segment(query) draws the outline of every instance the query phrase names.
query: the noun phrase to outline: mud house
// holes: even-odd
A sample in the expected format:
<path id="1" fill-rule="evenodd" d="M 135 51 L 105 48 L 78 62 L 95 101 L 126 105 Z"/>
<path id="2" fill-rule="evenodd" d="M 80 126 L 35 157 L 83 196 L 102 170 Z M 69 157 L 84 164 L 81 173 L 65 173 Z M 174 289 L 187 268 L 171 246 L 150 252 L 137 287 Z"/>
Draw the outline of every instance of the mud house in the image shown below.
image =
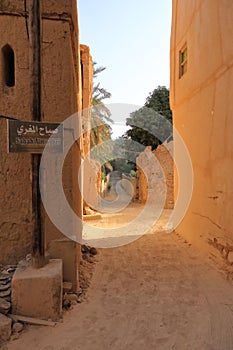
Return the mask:
<path id="1" fill-rule="evenodd" d="M 233 217 L 232 213 L 233 199 L 233 140 L 232 136 L 233 132 L 233 47 L 231 43 L 233 36 L 233 1 L 203 0 L 193 1 L 173 0 L 172 28 L 171 41 L 171 107 L 173 111 L 174 126 L 185 142 L 191 157 L 194 174 L 193 193 L 190 205 L 186 214 L 177 228 L 178 231 L 200 246 L 204 247 L 206 242 L 218 242 L 222 251 L 233 243 Z M 175 139 L 175 159 L 179 158 L 179 153 L 177 149 Z M 178 177 L 176 173 L 176 193 L 178 189 Z"/>
<path id="2" fill-rule="evenodd" d="M 56 122 L 60 123 L 73 114 L 81 110 L 84 103 L 86 109 L 90 102 L 92 71 L 85 66 L 90 63 L 90 53 L 87 47 L 80 50 L 76 0 L 64 1 L 43 0 L 42 5 L 42 121 Z M 6 120 L 0 118 L 0 187 L 1 191 L 0 202 L 0 264 L 15 264 L 31 252 L 32 209 L 31 204 L 32 195 L 31 188 L 31 155 L 27 153 L 7 153 L 7 125 Z M 11 117 L 25 121 L 31 121 L 30 108 L 30 78 L 28 16 L 28 1 L 14 0 L 7 1 L 1 0 L 0 8 L 0 115 Z M 59 231 L 45 214 L 43 220 L 43 224 L 46 240 L 46 248 L 51 258 L 62 258 L 64 267 L 63 271 L 65 280 L 72 282 L 74 291 L 78 286 L 78 266 L 80 250 L 80 245 L 66 237 Z M 83 144 L 81 139 L 79 148 L 72 146 L 66 159 L 63 171 L 63 186 L 67 200 L 77 215 L 82 216 L 82 198 L 77 180 L 78 169 L 81 162 Z M 86 60 L 81 61 L 81 53 L 85 49 Z M 80 114 L 76 118 L 81 118 Z"/>

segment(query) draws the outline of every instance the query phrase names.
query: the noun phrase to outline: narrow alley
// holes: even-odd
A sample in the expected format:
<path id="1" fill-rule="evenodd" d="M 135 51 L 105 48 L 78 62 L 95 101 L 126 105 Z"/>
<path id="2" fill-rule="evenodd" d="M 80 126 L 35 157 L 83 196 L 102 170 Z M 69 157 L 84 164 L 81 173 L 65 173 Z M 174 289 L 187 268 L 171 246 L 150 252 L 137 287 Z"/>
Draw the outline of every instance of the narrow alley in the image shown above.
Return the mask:
<path id="1" fill-rule="evenodd" d="M 233 350 L 233 89 L 233 0 L 96 1 L 60 0 L 0 0 L 0 258 L 0 350 Z"/>
<path id="2" fill-rule="evenodd" d="M 22 334 L 18 340 L 13 341 L 4 348 L 8 350 L 100 350 L 104 349 L 119 350 L 145 350 L 149 349 L 164 350 L 231 350 L 233 346 L 233 298 L 231 285 L 210 258 L 204 256 L 182 238 L 175 233 L 169 234 L 158 232 L 155 227 L 147 235 L 128 245 L 112 249 L 99 249 L 93 277 L 86 301 L 76 306 L 65 314 L 63 323 L 59 323 L 54 327 L 31 327 Z"/>

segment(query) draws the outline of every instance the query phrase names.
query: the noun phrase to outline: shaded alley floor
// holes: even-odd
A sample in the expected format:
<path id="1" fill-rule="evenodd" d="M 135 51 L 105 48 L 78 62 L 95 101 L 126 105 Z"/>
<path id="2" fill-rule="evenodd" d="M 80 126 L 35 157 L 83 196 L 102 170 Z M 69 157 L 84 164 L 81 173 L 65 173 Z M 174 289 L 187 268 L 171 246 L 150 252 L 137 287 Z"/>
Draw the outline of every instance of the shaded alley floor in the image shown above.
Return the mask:
<path id="1" fill-rule="evenodd" d="M 149 234 L 128 245 L 117 248 L 105 249 L 100 249 L 97 258 L 94 275 L 88 292 L 86 301 L 76 306 L 70 311 L 65 314 L 63 323 L 58 323 L 54 328 L 38 327 L 31 327 L 22 334 L 19 339 L 12 342 L 5 348 L 9 350 L 23 350 L 27 349 L 40 350 L 148 350 L 229 350 L 233 349 L 233 287 L 218 270 L 214 267 L 209 259 L 204 257 L 183 239 L 174 233 L 168 234 L 152 230 Z"/>

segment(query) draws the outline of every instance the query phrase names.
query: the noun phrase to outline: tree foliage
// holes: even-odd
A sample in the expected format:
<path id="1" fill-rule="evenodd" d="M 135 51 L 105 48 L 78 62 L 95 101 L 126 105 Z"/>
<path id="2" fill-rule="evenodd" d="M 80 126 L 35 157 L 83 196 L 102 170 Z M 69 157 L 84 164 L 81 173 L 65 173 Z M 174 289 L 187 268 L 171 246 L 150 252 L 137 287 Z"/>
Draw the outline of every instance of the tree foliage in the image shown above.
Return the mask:
<path id="1" fill-rule="evenodd" d="M 111 128 L 110 124 L 112 121 L 111 117 L 111 113 L 103 101 L 111 97 L 111 93 L 106 90 L 105 88 L 101 87 L 99 82 L 93 85 L 92 106 L 92 119 L 91 142 L 91 147 L 97 145 L 106 140 L 111 138 Z M 94 80 L 99 76 L 97 75 L 102 72 L 107 68 L 102 66 L 98 67 L 96 65 L 96 61 L 93 64 L 93 78 Z"/>
<path id="2" fill-rule="evenodd" d="M 150 93 L 146 100 L 145 107 L 150 108 L 159 113 L 172 123 L 172 112 L 170 108 L 170 103 L 169 99 L 170 91 L 164 86 L 159 86 L 151 93 Z"/>
<path id="3" fill-rule="evenodd" d="M 152 146 L 152 149 L 156 149 L 158 145 L 164 142 L 172 133 L 172 113 L 170 108 L 169 99 L 169 91 L 166 87 L 162 86 L 158 86 L 147 98 L 144 106 L 138 110 L 134 111 L 126 121 L 126 125 L 130 126 L 130 129 L 126 132 L 126 136 L 130 139 L 135 141 L 142 145 L 147 146 Z"/>

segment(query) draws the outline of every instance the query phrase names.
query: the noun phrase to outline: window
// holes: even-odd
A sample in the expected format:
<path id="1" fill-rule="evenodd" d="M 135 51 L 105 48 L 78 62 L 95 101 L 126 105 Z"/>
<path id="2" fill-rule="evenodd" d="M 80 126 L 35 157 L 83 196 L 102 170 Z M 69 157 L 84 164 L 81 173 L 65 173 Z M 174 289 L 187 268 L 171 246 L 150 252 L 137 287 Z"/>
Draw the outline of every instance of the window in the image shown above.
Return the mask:
<path id="1" fill-rule="evenodd" d="M 15 57 L 13 49 L 8 45 L 6 45 L 2 48 L 3 62 L 3 76 L 5 85 L 9 87 L 13 87 L 15 84 Z"/>
<path id="2" fill-rule="evenodd" d="M 187 69 L 187 56 L 188 52 L 187 49 L 187 45 L 185 45 L 183 49 L 179 52 L 179 78 L 180 78 L 186 73 Z"/>

